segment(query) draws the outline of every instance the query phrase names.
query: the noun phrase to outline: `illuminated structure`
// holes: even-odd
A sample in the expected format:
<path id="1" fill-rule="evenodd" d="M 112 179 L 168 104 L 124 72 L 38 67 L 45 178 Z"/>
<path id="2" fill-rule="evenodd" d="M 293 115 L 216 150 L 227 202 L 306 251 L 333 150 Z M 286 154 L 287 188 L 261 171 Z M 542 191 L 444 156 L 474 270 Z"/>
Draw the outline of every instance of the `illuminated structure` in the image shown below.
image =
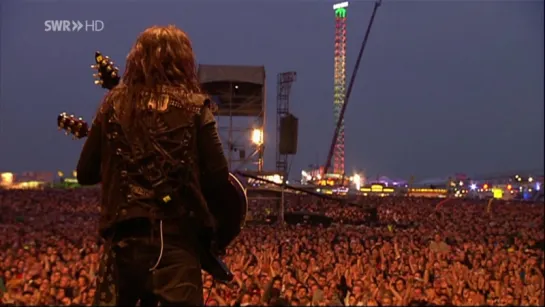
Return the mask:
<path id="1" fill-rule="evenodd" d="M 9 187 L 13 185 L 14 183 L 14 177 L 13 173 L 7 172 L 5 172 L 0 174 L 0 185 L 2 186 Z"/>
<path id="2" fill-rule="evenodd" d="M 449 195 L 447 194 L 449 193 L 447 189 L 427 188 L 409 188 L 407 191 L 407 196 L 414 197 L 422 197 L 441 198 L 445 198 Z"/>
<path id="3" fill-rule="evenodd" d="M 198 75 L 204 91 L 210 96 L 213 103 L 213 109 L 217 115 L 218 129 L 227 157 L 230 170 L 253 170 L 262 171 L 264 163 L 264 150 L 266 143 L 264 132 L 266 115 L 265 86 L 265 68 L 261 66 L 206 65 L 200 64 L 198 68 Z"/>
<path id="4" fill-rule="evenodd" d="M 390 196 L 395 195 L 396 189 L 391 187 L 388 187 L 382 184 L 373 184 L 369 186 L 362 187 L 358 190 L 363 193 L 361 194 L 364 196 L 381 196 L 379 197 Z"/>
<path id="5" fill-rule="evenodd" d="M 342 107 L 345 102 L 346 86 L 346 31 L 346 18 L 348 2 L 334 4 L 333 8 L 335 13 L 335 44 L 334 79 L 334 109 L 335 123 L 337 123 L 339 119 Z M 344 119 L 343 118 L 335 145 L 333 157 L 333 172 L 337 174 L 344 174 L 345 159 L 344 161 L 345 150 Z"/>

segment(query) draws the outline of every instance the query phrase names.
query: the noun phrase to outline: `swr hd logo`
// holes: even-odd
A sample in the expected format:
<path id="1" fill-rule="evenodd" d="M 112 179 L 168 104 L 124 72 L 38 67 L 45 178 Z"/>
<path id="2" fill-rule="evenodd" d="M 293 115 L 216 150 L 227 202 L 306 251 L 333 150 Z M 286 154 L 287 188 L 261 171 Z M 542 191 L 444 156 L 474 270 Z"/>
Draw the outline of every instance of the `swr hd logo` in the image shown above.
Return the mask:
<path id="1" fill-rule="evenodd" d="M 79 20 L 47 20 L 44 22 L 45 28 L 45 32 L 97 32 L 101 32 L 104 28 L 104 22 L 100 20 L 85 20 L 81 21 Z"/>

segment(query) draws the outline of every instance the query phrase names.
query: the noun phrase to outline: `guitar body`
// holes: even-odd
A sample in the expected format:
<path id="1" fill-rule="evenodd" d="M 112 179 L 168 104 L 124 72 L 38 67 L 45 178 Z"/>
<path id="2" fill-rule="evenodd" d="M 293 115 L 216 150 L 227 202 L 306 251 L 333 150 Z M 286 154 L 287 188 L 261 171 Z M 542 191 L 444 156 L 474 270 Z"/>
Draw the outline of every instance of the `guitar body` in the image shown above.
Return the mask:
<path id="1" fill-rule="evenodd" d="M 209 209 L 215 218 L 217 225 L 217 232 L 215 238 L 215 249 L 211 250 L 211 242 L 202 242 L 201 264 L 203 269 L 209 273 L 215 278 L 225 282 L 231 280 L 233 276 L 226 266 L 219 258 L 218 253 L 224 252 L 227 247 L 240 233 L 245 223 L 248 206 L 248 202 L 245 188 L 235 175 L 230 173 L 228 184 L 221 188 L 210 193 L 205 193 L 204 196 L 207 202 Z M 94 83 L 106 89 L 110 90 L 118 84 L 120 80 L 118 70 L 108 58 L 103 56 L 100 52 L 95 52 L 95 59 L 96 64 L 91 67 L 98 70 L 98 73 L 94 75 L 99 79 Z M 71 134 L 76 138 L 85 138 L 88 134 L 89 126 L 83 119 L 62 113 L 57 117 L 57 124 L 59 128 L 65 130 L 67 134 Z"/>
<path id="2" fill-rule="evenodd" d="M 226 249 L 229 244 L 239 235 L 246 219 L 248 202 L 245 189 L 242 184 L 234 174 L 229 173 L 229 184 L 220 190 L 212 193 L 206 193 L 204 196 L 211 212 L 214 216 L 216 220 L 218 229 L 216 236 L 216 242 L 218 250 L 222 251 Z M 238 204 L 238 206 L 234 206 L 231 204 Z"/>
<path id="3" fill-rule="evenodd" d="M 228 246 L 240 233 L 244 225 L 246 219 L 248 202 L 245 188 L 234 174 L 229 173 L 229 184 L 216 190 L 212 193 L 204 193 L 210 211 L 215 218 L 217 225 L 217 229 L 215 246 L 216 250 L 211 250 L 204 246 L 200 257 L 202 269 L 206 271 L 216 279 L 225 282 L 231 281 L 234 277 L 230 271 L 219 257 L 220 255 L 215 252 L 223 252 Z"/>

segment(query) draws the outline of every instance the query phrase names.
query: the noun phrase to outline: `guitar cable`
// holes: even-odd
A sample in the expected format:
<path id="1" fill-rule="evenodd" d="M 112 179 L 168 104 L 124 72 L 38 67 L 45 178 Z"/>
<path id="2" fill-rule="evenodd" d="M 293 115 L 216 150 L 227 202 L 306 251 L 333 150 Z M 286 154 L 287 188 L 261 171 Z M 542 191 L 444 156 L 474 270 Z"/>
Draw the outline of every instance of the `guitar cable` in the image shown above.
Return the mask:
<path id="1" fill-rule="evenodd" d="M 148 270 L 151 272 L 155 271 L 155 270 L 158 266 L 159 265 L 161 260 L 162 260 L 164 248 L 164 244 L 163 227 L 163 222 L 161 219 L 159 224 L 160 230 L 160 253 L 158 258 L 154 266 Z"/>
<path id="2" fill-rule="evenodd" d="M 164 221 L 160 220 L 160 226 L 159 224 L 160 230 L 160 253 L 158 258 L 154 266 L 148 270 L 151 272 L 155 271 L 159 264 L 162 259 L 164 250 L 164 241 L 163 226 L 162 222 Z M 211 297 L 211 293 L 216 284 L 216 280 L 214 279 L 213 278 L 213 282 L 208 292 L 208 294 L 206 300 L 204 301 L 204 305 L 206 305 Z"/>

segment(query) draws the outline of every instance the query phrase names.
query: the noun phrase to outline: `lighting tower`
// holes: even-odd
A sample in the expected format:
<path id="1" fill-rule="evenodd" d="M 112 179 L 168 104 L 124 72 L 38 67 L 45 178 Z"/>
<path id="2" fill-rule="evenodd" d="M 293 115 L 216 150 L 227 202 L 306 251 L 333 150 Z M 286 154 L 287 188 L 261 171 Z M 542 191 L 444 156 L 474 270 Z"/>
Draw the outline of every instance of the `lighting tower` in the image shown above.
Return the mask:
<path id="1" fill-rule="evenodd" d="M 339 120 L 340 113 L 344 103 L 345 103 L 346 85 L 346 30 L 346 18 L 348 2 L 334 4 L 333 8 L 335 13 L 335 44 L 334 79 L 334 111 L 335 123 Z M 333 169 L 334 173 L 344 175 L 345 159 L 345 145 L 344 124 L 344 120 L 343 118 L 334 149 L 333 162 Z"/>

